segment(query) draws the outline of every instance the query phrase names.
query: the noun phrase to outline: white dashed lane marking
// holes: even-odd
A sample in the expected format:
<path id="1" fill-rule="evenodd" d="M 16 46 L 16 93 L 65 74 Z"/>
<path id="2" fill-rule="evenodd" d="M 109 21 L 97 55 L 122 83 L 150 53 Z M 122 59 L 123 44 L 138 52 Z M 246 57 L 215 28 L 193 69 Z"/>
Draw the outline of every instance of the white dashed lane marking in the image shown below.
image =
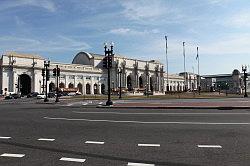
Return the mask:
<path id="1" fill-rule="evenodd" d="M 15 154 L 5 153 L 1 155 L 0 156 L 3 157 L 10 157 L 17 158 L 21 158 L 25 156 L 25 154 Z"/>
<path id="2" fill-rule="evenodd" d="M 160 147 L 160 144 L 138 144 L 138 146 L 151 147 Z"/>
<path id="3" fill-rule="evenodd" d="M 87 141 L 84 143 L 89 144 L 104 144 L 104 142 L 94 141 Z"/>
<path id="4" fill-rule="evenodd" d="M 82 163 L 86 161 L 86 159 L 72 158 L 63 157 L 59 160 L 64 161 L 77 162 Z"/>
<path id="5" fill-rule="evenodd" d="M 222 146 L 220 145 L 196 145 L 200 148 L 222 148 Z"/>
<path id="6" fill-rule="evenodd" d="M 55 139 L 45 138 L 39 138 L 38 141 L 49 141 L 50 142 L 55 141 Z"/>
<path id="7" fill-rule="evenodd" d="M 0 139 L 10 139 L 12 137 L 0 137 Z"/>
<path id="8" fill-rule="evenodd" d="M 136 163 L 128 162 L 128 166 L 155 166 L 155 164 L 150 164 L 140 163 Z"/>

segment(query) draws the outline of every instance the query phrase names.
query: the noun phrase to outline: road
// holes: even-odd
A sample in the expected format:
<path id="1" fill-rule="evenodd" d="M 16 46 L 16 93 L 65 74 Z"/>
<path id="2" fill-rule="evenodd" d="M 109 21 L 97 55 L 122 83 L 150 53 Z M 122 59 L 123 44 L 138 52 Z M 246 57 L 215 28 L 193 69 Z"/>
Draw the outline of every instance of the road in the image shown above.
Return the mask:
<path id="1" fill-rule="evenodd" d="M 75 166 L 79 165 L 100 166 L 124 166 L 128 165 L 153 166 L 163 165 L 170 166 L 192 166 L 205 165 L 209 166 L 236 165 L 247 166 L 250 162 L 250 110 L 197 110 L 173 109 L 169 110 L 133 109 L 84 108 L 80 105 L 57 105 L 26 103 L 11 104 L 7 102 L 0 104 L 0 166 L 6 166 L 40 165 L 45 166 L 70 165 Z"/>

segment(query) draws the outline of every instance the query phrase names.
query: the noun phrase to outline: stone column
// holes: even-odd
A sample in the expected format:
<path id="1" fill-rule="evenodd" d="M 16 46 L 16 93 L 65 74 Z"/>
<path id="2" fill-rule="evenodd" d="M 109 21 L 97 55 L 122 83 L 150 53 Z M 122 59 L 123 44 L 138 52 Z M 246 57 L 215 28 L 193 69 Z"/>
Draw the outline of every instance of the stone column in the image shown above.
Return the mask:
<path id="1" fill-rule="evenodd" d="M 90 86 L 91 94 L 94 94 L 94 84 L 93 77 L 91 77 L 91 83 L 90 84 L 91 88 Z"/>

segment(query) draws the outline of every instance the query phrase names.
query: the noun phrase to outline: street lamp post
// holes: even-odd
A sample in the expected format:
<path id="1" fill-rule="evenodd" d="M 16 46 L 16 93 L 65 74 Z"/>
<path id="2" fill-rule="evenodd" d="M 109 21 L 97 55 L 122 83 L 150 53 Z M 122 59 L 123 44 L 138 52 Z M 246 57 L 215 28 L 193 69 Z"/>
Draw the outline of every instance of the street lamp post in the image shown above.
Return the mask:
<path id="1" fill-rule="evenodd" d="M 219 89 L 219 95 L 220 93 L 220 85 L 218 85 Z"/>
<path id="2" fill-rule="evenodd" d="M 104 50 L 105 54 L 105 57 L 106 55 L 108 59 L 107 61 L 108 77 L 108 99 L 106 103 L 107 106 L 109 106 L 113 105 L 113 102 L 111 100 L 111 95 L 110 80 L 110 69 L 112 68 L 112 64 L 113 48 L 113 43 L 110 44 L 110 49 L 107 49 L 107 45 L 105 42 L 104 46 L 105 52 Z"/>
<path id="3" fill-rule="evenodd" d="M 228 88 L 229 86 L 227 82 L 226 85 L 226 96 L 228 95 L 227 91 L 228 93 Z"/>
<path id="4" fill-rule="evenodd" d="M 119 76 L 119 81 L 120 79 L 119 86 L 119 99 L 123 98 L 120 96 L 122 95 L 121 92 L 122 94 L 121 85 L 122 80 L 121 82 L 122 69 L 120 68 L 119 72 L 118 70 Z"/>
<path id="5" fill-rule="evenodd" d="M 245 89 L 244 97 L 248 97 L 247 92 L 247 84 L 246 83 L 247 75 L 246 70 L 247 72 L 247 66 L 245 65 L 244 67 L 242 64 L 242 70 L 244 73 L 244 87 L 245 85 L 244 91 Z"/>
<path id="6" fill-rule="evenodd" d="M 47 87 L 47 83 L 49 80 L 49 78 L 50 76 L 48 67 L 50 66 L 50 61 L 48 60 L 49 61 L 44 61 L 44 65 L 45 75 L 46 79 L 45 77 L 46 82 L 45 80 L 46 85 L 44 86 L 46 86 L 45 89 L 46 89 L 45 92 L 45 97 L 44 102 L 48 102 L 49 100 L 48 101 Z"/>

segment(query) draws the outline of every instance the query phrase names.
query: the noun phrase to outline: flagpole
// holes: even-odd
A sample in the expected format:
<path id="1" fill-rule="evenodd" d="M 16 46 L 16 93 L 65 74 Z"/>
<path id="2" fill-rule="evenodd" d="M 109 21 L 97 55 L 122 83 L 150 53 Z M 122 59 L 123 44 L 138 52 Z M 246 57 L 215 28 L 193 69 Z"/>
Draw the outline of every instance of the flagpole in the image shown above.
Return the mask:
<path id="1" fill-rule="evenodd" d="M 185 42 L 183 42 L 183 49 L 184 63 L 184 91 L 188 90 L 185 88 L 187 88 L 186 85 L 186 70 L 185 57 Z"/>
<path id="2" fill-rule="evenodd" d="M 198 60 L 197 58 L 198 62 L 198 89 L 200 95 L 200 74 L 199 67 L 200 69 L 199 64 L 199 55 L 198 50 L 199 48 L 197 46 L 197 56 Z"/>
<path id="3" fill-rule="evenodd" d="M 167 52 L 168 54 L 168 49 L 167 36 L 165 36 L 166 44 L 166 58 L 167 72 L 167 93 L 169 90 L 169 77 L 168 64 L 168 57 Z"/>

